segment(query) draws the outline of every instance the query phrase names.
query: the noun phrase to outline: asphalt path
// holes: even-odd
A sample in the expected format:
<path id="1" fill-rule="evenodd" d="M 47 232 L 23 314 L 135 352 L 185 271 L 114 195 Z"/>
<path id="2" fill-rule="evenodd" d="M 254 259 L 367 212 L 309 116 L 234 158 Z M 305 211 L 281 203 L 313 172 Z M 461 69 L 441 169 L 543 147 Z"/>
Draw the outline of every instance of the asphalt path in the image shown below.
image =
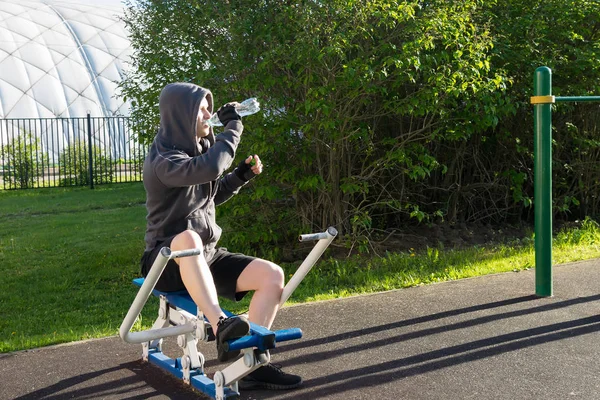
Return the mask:
<path id="1" fill-rule="evenodd" d="M 282 344 L 272 351 L 272 362 L 279 364 L 286 370 L 303 376 L 303 387 L 290 391 L 243 391 L 240 399 L 363 399 L 380 398 L 403 399 L 561 399 L 600 399 L 600 259 L 554 266 L 554 297 L 536 298 L 534 270 L 500 274 L 374 294 L 282 308 L 276 320 L 274 329 L 298 327 L 305 333 L 302 339 Z M 204 399 L 202 395 L 153 365 L 141 361 L 141 346 L 123 343 L 117 336 L 0 355 L 0 399 Z M 213 342 L 199 345 L 207 360 L 205 367 L 209 376 L 225 365 L 216 362 L 216 350 Z M 180 355 L 175 344 L 167 341 L 164 352 L 173 358 Z"/>

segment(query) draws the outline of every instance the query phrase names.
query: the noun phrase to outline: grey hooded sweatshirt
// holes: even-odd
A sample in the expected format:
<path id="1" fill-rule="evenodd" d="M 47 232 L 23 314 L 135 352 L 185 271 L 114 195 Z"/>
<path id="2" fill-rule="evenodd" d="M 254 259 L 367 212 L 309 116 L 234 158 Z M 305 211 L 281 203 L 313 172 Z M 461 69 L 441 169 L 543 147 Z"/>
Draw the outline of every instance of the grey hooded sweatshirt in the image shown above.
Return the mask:
<path id="1" fill-rule="evenodd" d="M 163 241 L 189 229 L 197 232 L 203 241 L 205 257 L 209 260 L 213 257 L 216 245 L 222 232 L 215 220 L 215 206 L 231 198 L 246 182 L 233 172 L 223 175 L 231 166 L 243 129 L 242 121 L 230 121 L 224 131 L 215 138 L 212 129 L 206 138 L 196 139 L 196 121 L 202 99 L 206 98 L 209 105 L 208 110 L 212 115 L 213 109 L 212 95 L 210 91 L 190 83 L 174 83 L 168 85 L 162 90 L 159 101 L 160 117 L 160 127 L 145 160 L 143 170 L 143 181 L 147 196 L 146 205 L 147 209 L 146 252 L 150 251 Z"/>

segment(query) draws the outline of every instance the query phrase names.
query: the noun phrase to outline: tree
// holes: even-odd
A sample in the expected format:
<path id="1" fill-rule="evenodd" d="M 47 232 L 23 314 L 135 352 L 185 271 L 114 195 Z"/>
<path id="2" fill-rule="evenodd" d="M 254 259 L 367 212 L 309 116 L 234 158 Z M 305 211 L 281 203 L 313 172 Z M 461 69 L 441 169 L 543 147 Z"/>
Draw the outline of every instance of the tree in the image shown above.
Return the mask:
<path id="1" fill-rule="evenodd" d="M 59 158 L 60 162 L 60 173 L 63 177 L 60 181 L 60 186 L 72 186 L 74 185 L 85 186 L 90 184 L 89 165 L 90 160 L 88 146 L 85 141 L 77 139 L 62 151 Z M 92 145 L 92 177 L 94 184 L 111 183 L 114 175 L 113 164 L 110 159 L 104 153 L 103 149 L 100 146 Z"/>
<path id="2" fill-rule="evenodd" d="M 10 188 L 33 188 L 37 182 L 37 177 L 41 175 L 43 171 L 43 158 L 48 159 L 47 155 L 41 151 L 40 141 L 29 132 L 22 131 L 22 134 L 14 138 L 1 148 L 1 156 L 4 166 L 4 180 L 8 182 Z"/>
<path id="3" fill-rule="evenodd" d="M 164 83 L 175 80 L 190 80 L 212 88 L 220 103 L 253 95 L 259 97 L 264 107 L 262 119 L 255 118 L 248 126 L 243 150 L 259 153 L 268 161 L 270 182 L 264 179 L 259 184 L 271 198 L 293 198 L 296 216 L 304 226 L 319 230 L 331 224 L 356 239 L 369 234 L 374 229 L 389 229 L 391 220 L 410 217 L 424 218 L 420 185 L 435 171 L 444 169 L 432 151 L 434 142 L 467 140 L 475 131 L 495 125 L 497 119 L 484 110 L 486 104 L 493 106 L 505 84 L 503 74 L 490 72 L 492 39 L 479 11 L 480 1 L 447 2 L 391 1 L 272 2 L 142 1 L 130 7 L 125 19 L 132 32 L 136 68 L 124 85 L 124 92 L 136 101 L 135 113 L 155 116 L 149 119 L 155 127 L 157 95 Z M 139 135 L 153 137 L 153 129 L 148 129 Z"/>
<path id="4" fill-rule="evenodd" d="M 562 0 L 551 0 L 543 2 L 524 2 L 509 0 L 485 8 L 491 22 L 491 32 L 494 39 L 493 64 L 496 68 L 502 69 L 513 83 L 505 94 L 504 101 L 514 107 L 514 112 L 501 118 L 497 130 L 488 133 L 490 141 L 497 143 L 496 161 L 489 166 L 489 170 L 501 171 L 513 178 L 510 186 L 517 200 L 524 205 L 530 205 L 533 194 L 533 153 L 532 108 L 529 101 L 533 88 L 533 74 L 536 68 L 543 65 L 553 69 L 553 94 L 560 96 L 600 95 L 600 8 L 597 1 L 585 0 L 566 1 Z M 599 131 L 600 111 L 597 104 L 570 104 L 562 103 L 553 108 L 553 192 L 555 214 L 564 218 L 582 218 L 587 215 L 597 216 L 600 211 L 600 200 L 596 194 L 600 184 L 600 160 Z"/>

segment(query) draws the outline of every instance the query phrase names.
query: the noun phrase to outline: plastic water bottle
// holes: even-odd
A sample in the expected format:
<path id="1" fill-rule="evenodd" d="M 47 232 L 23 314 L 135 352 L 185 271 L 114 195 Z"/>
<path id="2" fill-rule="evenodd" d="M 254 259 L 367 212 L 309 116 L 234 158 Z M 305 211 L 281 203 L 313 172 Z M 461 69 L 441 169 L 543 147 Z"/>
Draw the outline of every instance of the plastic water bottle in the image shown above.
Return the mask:
<path id="1" fill-rule="evenodd" d="M 256 100 L 258 99 L 253 97 L 245 100 L 235 107 L 237 112 L 242 117 L 256 113 L 260 110 L 260 103 Z M 217 113 L 214 113 L 211 117 L 207 122 L 209 126 L 221 126 L 223 125 L 219 119 Z"/>

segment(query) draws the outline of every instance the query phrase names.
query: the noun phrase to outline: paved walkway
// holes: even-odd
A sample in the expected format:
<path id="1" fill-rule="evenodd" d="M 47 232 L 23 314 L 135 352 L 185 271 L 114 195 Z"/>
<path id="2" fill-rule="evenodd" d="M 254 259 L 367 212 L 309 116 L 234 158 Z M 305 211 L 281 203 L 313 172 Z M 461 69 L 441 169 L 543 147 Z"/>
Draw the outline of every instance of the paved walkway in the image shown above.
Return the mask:
<path id="1" fill-rule="evenodd" d="M 274 328 L 301 327 L 305 336 L 297 341 L 285 343 L 273 351 L 273 361 L 304 377 L 305 383 L 301 389 L 287 392 L 248 391 L 242 394 L 241 399 L 363 399 L 380 398 L 403 399 L 562 399 L 600 399 L 600 259 L 557 266 L 554 270 L 554 298 L 538 298 L 534 296 L 534 271 L 508 273 L 370 295 L 284 308 L 279 314 Z M 122 343 L 118 337 L 0 355 L 0 399 L 199 399 L 203 397 L 156 367 L 140 361 L 140 346 Z M 214 342 L 200 347 L 207 357 L 206 371 L 211 375 L 216 370 Z M 178 355 L 176 351 L 168 343 L 165 352 L 173 357 Z"/>

